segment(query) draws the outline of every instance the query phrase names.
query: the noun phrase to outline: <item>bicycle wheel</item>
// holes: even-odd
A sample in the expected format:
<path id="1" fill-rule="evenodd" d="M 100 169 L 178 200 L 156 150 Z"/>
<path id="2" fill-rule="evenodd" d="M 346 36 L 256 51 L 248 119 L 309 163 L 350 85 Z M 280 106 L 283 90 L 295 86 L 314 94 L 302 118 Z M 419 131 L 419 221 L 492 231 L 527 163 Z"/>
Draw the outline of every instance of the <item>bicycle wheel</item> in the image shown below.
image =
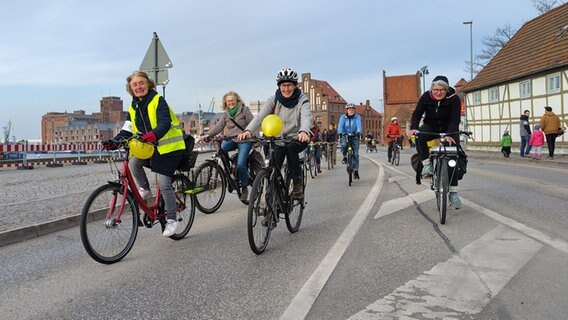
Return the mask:
<path id="1" fill-rule="evenodd" d="M 400 158 L 400 151 L 397 146 L 397 148 L 394 151 L 392 162 L 393 162 L 393 165 L 398 166 L 399 166 Z"/>
<path id="2" fill-rule="evenodd" d="M 195 178 L 195 188 L 199 190 L 199 191 L 195 193 L 195 205 L 199 211 L 208 214 L 215 212 L 220 208 L 226 194 L 226 184 L 227 184 L 223 170 L 217 163 L 210 161 L 206 161 L 196 169 Z"/>
<path id="3" fill-rule="evenodd" d="M 89 256 L 99 263 L 107 264 L 111 264 L 119 261 L 127 255 L 133 246 L 137 236 L 138 228 L 138 208 L 135 198 L 130 192 L 126 195 L 122 193 L 123 187 L 119 184 L 113 183 L 109 183 L 98 188 L 89 196 L 82 210 L 80 225 L 80 230 L 81 240 L 84 247 Z M 122 212 L 120 212 L 122 200 L 125 195 L 126 199 Z"/>
<path id="4" fill-rule="evenodd" d="M 449 188 L 448 169 L 448 163 L 447 159 L 440 159 L 439 164 L 439 171 L 438 169 L 439 177 L 439 181 L 438 192 L 439 196 L 437 197 L 440 222 L 441 224 L 445 224 L 447 207 L 448 195 Z"/>
<path id="5" fill-rule="evenodd" d="M 178 226 L 175 234 L 169 237 L 174 240 L 179 240 L 184 238 L 189 232 L 192 226 L 195 216 L 195 205 L 194 196 L 185 193 L 185 191 L 191 187 L 191 182 L 188 177 L 182 174 L 175 174 L 172 179 L 172 185 L 176 199 L 176 207 Z"/>
<path id="6" fill-rule="evenodd" d="M 268 169 L 261 169 L 253 183 L 249 198 L 247 221 L 247 228 L 249 244 L 252 251 L 258 255 L 265 251 L 269 241 L 273 222 L 271 215 L 272 198 L 273 192 L 270 179 L 271 171 Z"/>
<path id="7" fill-rule="evenodd" d="M 353 175 L 353 155 L 351 150 L 349 150 L 347 154 L 347 169 L 349 185 L 350 186 L 352 185 Z"/>
<path id="8" fill-rule="evenodd" d="M 290 233 L 294 233 L 298 231 L 301 224 L 304 209 L 305 205 L 305 189 L 307 185 L 303 184 L 303 191 L 301 199 L 292 199 L 291 196 L 293 189 L 293 185 L 288 177 L 287 181 L 288 189 L 288 194 L 287 194 L 289 201 L 291 201 L 288 211 L 285 215 L 285 219 L 286 225 Z"/>
<path id="9" fill-rule="evenodd" d="M 316 178 L 315 177 L 315 170 L 316 172 L 315 163 L 315 158 L 312 152 L 310 152 L 308 158 L 307 164 L 308 170 L 312 179 Z"/>

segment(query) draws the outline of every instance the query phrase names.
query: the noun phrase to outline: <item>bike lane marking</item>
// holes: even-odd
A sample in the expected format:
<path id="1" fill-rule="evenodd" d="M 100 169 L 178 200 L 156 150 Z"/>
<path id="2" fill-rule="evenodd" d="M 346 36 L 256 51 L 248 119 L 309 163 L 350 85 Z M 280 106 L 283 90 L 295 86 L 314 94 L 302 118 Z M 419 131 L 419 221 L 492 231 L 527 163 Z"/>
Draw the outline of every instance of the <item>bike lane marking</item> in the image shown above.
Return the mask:
<path id="1" fill-rule="evenodd" d="M 371 210 L 382 188 L 384 176 L 384 167 L 376 161 L 367 157 L 365 157 L 379 167 L 379 173 L 371 190 L 358 210 L 347 226 L 328 252 L 322 261 L 293 299 L 290 304 L 280 318 L 282 320 L 297 320 L 304 319 L 315 302 L 321 291 L 355 236 L 358 232 L 363 222 L 367 217 Z"/>
<path id="2" fill-rule="evenodd" d="M 377 213 L 374 217 L 374 219 L 378 219 L 387 215 L 430 200 L 434 198 L 434 193 L 429 189 L 427 189 L 422 191 L 407 195 L 408 196 L 390 200 L 382 203 L 382 204 Z"/>
<path id="3" fill-rule="evenodd" d="M 465 247 L 451 258 L 440 263 L 416 278 L 409 281 L 388 295 L 368 306 L 348 319 L 353 320 L 396 319 L 401 318 L 408 319 L 415 318 L 438 319 L 456 319 L 479 313 L 505 286 L 532 257 L 542 248 L 542 244 L 504 225 L 501 224 Z"/>

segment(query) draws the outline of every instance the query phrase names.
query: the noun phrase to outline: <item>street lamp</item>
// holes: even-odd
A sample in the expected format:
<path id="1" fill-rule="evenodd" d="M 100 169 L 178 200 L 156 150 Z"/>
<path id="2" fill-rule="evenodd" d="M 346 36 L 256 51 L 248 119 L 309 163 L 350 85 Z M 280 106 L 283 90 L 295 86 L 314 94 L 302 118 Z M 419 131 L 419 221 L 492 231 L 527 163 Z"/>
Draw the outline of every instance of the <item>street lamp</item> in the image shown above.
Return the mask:
<path id="1" fill-rule="evenodd" d="M 422 76 L 423 86 L 423 94 L 425 91 L 425 76 L 429 74 L 428 68 L 427 65 L 425 65 L 419 70 L 419 74 L 421 78 Z"/>
<path id="2" fill-rule="evenodd" d="M 467 21 L 462 23 L 465 25 L 469 25 L 470 29 L 470 82 L 473 78 L 473 53 L 472 34 L 472 29 L 473 21 Z"/>

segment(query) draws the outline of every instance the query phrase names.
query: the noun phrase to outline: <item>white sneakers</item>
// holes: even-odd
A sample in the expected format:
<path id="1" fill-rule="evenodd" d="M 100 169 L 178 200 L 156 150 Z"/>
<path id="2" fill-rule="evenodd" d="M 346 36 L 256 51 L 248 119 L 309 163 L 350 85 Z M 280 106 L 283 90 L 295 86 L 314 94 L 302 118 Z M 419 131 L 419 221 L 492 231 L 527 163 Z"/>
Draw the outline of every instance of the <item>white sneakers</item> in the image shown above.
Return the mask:
<path id="1" fill-rule="evenodd" d="M 176 230 L 178 225 L 178 221 L 176 220 L 171 219 L 167 219 L 167 222 L 165 228 L 163 232 L 163 236 L 165 237 L 169 237 L 175 234 L 176 234 Z"/>
<path id="2" fill-rule="evenodd" d="M 145 200 L 152 197 L 152 195 L 151 190 L 146 190 L 142 188 L 139 188 L 139 193 L 144 200 L 145 198 Z"/>

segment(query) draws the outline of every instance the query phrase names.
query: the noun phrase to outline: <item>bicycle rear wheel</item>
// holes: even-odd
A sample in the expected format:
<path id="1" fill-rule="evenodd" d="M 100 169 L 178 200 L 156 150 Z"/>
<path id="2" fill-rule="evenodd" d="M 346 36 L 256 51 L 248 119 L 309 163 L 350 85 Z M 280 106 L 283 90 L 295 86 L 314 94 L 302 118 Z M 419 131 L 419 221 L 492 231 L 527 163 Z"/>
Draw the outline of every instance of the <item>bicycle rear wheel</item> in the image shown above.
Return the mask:
<path id="1" fill-rule="evenodd" d="M 191 182 L 188 177 L 182 174 L 175 174 L 172 179 L 172 185 L 176 199 L 176 206 L 178 225 L 175 235 L 170 236 L 171 239 L 176 240 L 183 239 L 189 232 L 192 226 L 195 216 L 195 206 L 194 195 L 185 194 L 185 191 L 191 187 Z"/>
<path id="2" fill-rule="evenodd" d="M 217 163 L 210 161 L 206 161 L 197 168 L 195 174 L 195 189 L 197 190 L 195 193 L 195 204 L 198 210 L 206 214 L 213 213 L 219 209 L 223 201 L 226 194 L 226 185 L 227 183 L 222 168 Z"/>
<path id="3" fill-rule="evenodd" d="M 314 152 L 310 152 L 308 158 L 308 168 L 311 178 L 314 179 L 316 175 L 316 168 L 315 157 L 313 153 Z"/>
<path id="4" fill-rule="evenodd" d="M 438 168 L 437 173 L 439 174 L 437 194 L 437 199 L 438 207 L 440 222 L 441 224 L 445 224 L 446 219 L 448 196 L 449 187 L 448 170 L 448 163 L 447 159 L 441 159 L 438 163 L 440 167 Z"/>
<path id="5" fill-rule="evenodd" d="M 272 205 L 273 192 L 270 179 L 271 171 L 267 169 L 262 169 L 258 174 L 253 183 L 249 198 L 247 221 L 247 228 L 249 244 L 252 251 L 258 255 L 264 252 L 268 244 L 273 226 L 273 219 L 271 215 L 272 211 L 271 205 Z"/>
<path id="6" fill-rule="evenodd" d="M 136 239 L 138 230 L 138 207 L 132 193 L 124 194 L 122 185 L 110 183 L 98 188 L 89 196 L 82 210 L 80 225 L 80 230 L 81 240 L 84 247 L 89 256 L 99 263 L 106 264 L 111 264 L 119 261 L 127 255 L 132 248 Z M 120 213 L 122 198 L 126 197 L 123 210 Z"/>

